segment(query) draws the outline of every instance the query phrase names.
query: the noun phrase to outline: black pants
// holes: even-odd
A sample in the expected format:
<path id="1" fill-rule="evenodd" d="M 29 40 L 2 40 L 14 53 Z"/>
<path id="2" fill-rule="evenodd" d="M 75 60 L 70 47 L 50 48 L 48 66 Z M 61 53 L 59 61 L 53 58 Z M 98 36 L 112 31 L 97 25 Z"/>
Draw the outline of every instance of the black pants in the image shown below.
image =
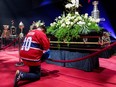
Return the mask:
<path id="1" fill-rule="evenodd" d="M 40 79 L 41 74 L 41 70 L 40 66 L 29 66 L 29 72 L 21 72 L 21 79 L 24 80 L 36 80 Z"/>

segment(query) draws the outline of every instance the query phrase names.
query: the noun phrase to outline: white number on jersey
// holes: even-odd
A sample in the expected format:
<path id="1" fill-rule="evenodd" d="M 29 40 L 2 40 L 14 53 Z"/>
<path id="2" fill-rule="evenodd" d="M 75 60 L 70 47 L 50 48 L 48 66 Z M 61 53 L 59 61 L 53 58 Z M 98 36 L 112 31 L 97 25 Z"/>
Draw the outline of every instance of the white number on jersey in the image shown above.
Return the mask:
<path id="1" fill-rule="evenodd" d="M 28 51 L 30 48 L 32 40 L 32 37 L 26 37 L 24 40 L 21 50 L 23 50 Z"/>

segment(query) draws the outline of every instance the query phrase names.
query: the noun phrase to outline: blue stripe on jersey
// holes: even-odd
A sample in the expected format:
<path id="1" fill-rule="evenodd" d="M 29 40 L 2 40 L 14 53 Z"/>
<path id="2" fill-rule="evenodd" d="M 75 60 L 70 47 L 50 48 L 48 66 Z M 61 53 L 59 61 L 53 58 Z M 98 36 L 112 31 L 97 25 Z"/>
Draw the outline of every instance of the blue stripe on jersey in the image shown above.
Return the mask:
<path id="1" fill-rule="evenodd" d="M 35 43 L 31 43 L 31 47 L 36 48 L 42 49 L 43 50 L 42 46 L 38 45 L 40 44 Z"/>

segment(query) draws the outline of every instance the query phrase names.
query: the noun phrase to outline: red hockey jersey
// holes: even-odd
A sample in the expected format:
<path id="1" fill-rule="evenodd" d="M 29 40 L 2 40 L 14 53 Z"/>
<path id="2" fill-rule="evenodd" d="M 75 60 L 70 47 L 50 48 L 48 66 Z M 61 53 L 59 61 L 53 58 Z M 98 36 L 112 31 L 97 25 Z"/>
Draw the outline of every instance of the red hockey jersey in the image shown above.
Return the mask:
<path id="1" fill-rule="evenodd" d="M 40 30 L 34 29 L 36 30 L 31 30 L 26 36 L 23 42 L 23 44 L 20 51 L 20 56 L 23 61 L 25 65 L 31 66 L 35 66 L 40 65 L 40 60 L 43 54 L 44 49 L 45 50 L 48 50 L 50 47 L 50 43 L 45 33 Z"/>

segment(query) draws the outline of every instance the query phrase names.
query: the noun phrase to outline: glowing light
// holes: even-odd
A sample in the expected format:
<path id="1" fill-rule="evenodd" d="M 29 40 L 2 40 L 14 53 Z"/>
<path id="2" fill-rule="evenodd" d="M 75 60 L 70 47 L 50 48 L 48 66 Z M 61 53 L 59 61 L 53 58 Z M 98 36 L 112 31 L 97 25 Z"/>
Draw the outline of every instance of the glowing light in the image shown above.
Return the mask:
<path id="1" fill-rule="evenodd" d="M 52 1 L 50 0 L 45 0 L 39 5 L 42 6 L 47 5 L 52 3 Z"/>

